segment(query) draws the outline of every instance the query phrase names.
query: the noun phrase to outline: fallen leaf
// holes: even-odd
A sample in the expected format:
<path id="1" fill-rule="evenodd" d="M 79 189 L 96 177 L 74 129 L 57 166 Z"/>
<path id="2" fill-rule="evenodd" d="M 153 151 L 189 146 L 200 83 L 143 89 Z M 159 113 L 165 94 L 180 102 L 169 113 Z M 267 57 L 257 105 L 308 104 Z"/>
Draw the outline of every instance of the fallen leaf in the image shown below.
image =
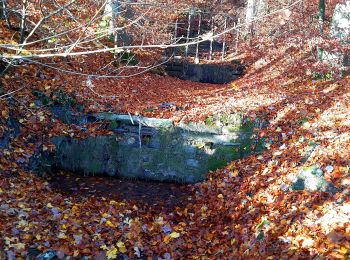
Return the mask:
<path id="1" fill-rule="evenodd" d="M 180 234 L 177 232 L 172 232 L 170 235 L 171 238 L 176 238 L 180 237 Z"/>

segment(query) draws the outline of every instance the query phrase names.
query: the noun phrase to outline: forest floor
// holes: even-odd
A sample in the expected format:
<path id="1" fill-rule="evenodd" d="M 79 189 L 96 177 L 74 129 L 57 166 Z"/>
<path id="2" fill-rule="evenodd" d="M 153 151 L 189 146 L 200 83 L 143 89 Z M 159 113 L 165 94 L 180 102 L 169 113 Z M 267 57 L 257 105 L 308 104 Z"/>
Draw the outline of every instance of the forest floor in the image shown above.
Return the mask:
<path id="1" fill-rule="evenodd" d="M 120 254 L 125 254 L 132 258 L 156 256 L 179 259 L 190 258 L 199 259 L 231 258 L 260 259 L 323 257 L 337 259 L 349 258 L 350 243 L 350 77 L 326 80 L 312 80 L 312 77 L 286 71 L 285 60 L 274 60 L 259 68 L 252 66 L 243 77 L 229 84 L 217 85 L 189 82 L 149 73 L 127 79 L 101 79 L 90 82 L 76 76 L 67 75 L 29 65 L 12 70 L 2 81 L 5 92 L 17 90 L 11 98 L 0 101 L 1 121 L 1 135 L 6 132 L 6 120 L 12 117 L 17 119 L 21 125 L 21 133 L 11 140 L 7 148 L 0 150 L 0 251 L 9 258 L 55 249 L 58 258 L 68 255 L 76 257 L 94 256 L 98 259 L 113 258 Z M 36 149 L 50 150 L 54 148 L 48 142 L 50 136 L 60 134 L 80 136 L 79 129 L 56 121 L 52 123 L 50 111 L 37 105 L 32 90 L 36 89 L 55 99 L 56 91 L 62 88 L 83 103 L 87 112 L 108 111 L 143 115 L 149 117 L 170 118 L 176 121 L 202 121 L 212 114 L 239 111 L 253 117 L 264 114 L 270 123 L 260 135 L 268 141 L 267 149 L 263 153 L 231 162 L 226 168 L 210 173 L 206 181 L 191 185 L 161 184 L 114 180 L 95 177 L 87 178 L 66 173 L 55 176 L 40 177 L 30 172 L 25 166 Z M 289 189 L 292 177 L 306 167 L 315 165 L 321 169 L 327 181 L 334 185 L 336 193 Z M 91 134 L 98 134 L 96 126 L 89 129 Z"/>

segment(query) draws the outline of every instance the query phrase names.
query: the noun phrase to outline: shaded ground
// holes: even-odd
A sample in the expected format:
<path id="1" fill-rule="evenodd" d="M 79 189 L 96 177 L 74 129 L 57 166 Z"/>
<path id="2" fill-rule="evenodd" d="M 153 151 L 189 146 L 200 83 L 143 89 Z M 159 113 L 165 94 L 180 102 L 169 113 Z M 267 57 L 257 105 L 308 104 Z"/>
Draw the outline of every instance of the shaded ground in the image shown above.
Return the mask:
<path id="1" fill-rule="evenodd" d="M 65 173 L 61 172 L 51 176 L 48 181 L 51 188 L 62 194 L 73 194 L 80 197 L 86 197 L 93 196 L 97 198 L 105 198 L 117 200 L 125 200 L 138 205 L 148 205 L 166 209 L 167 210 L 173 210 L 175 206 L 182 207 L 187 201 L 191 200 L 191 196 L 192 194 L 190 186 L 172 183 L 150 182 L 138 180 L 128 180 L 109 177 L 97 177 L 77 175 L 72 173 Z"/>

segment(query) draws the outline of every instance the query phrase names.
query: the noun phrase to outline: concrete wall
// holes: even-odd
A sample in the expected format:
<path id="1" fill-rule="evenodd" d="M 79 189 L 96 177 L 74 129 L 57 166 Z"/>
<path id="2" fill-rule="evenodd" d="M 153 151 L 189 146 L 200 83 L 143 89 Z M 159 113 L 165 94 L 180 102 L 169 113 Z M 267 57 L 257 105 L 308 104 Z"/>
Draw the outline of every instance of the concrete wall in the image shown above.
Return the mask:
<path id="1" fill-rule="evenodd" d="M 253 122 L 239 114 L 227 115 L 208 120 L 209 124 L 201 124 L 193 123 L 174 126 L 171 121 L 167 120 L 147 118 L 135 118 L 131 121 L 128 115 L 99 114 L 95 117 L 99 120 L 108 121 L 110 129 L 115 133 L 111 136 L 105 136 L 89 137 L 85 139 L 76 139 L 68 137 L 56 137 L 51 140 L 56 146 L 56 151 L 52 159 L 54 168 L 83 173 L 89 175 L 105 175 L 146 179 L 160 181 L 173 181 L 187 183 L 191 183 L 205 179 L 208 172 L 224 166 L 231 161 L 261 150 L 262 142 L 257 139 L 257 129 L 263 128 L 263 121 L 259 120 Z"/>
<path id="2" fill-rule="evenodd" d="M 197 82 L 208 83 L 220 84 L 224 84 L 236 79 L 243 74 L 243 68 L 241 67 L 231 65 L 209 64 L 199 64 L 185 63 L 181 63 L 175 62 L 177 63 L 170 63 L 166 65 L 166 71 L 168 75 L 172 76 L 177 77 L 184 80 L 189 80 Z"/>

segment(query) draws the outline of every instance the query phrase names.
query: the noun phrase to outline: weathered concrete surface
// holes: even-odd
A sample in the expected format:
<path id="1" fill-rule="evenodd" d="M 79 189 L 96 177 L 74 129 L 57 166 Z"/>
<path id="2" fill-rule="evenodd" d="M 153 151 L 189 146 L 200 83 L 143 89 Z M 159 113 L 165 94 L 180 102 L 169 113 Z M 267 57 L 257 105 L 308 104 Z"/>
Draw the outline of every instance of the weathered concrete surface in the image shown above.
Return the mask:
<path id="1" fill-rule="evenodd" d="M 216 64 L 202 64 L 182 63 L 176 62 L 167 64 L 165 69 L 168 75 L 179 78 L 185 80 L 189 80 L 197 82 L 208 83 L 220 84 L 224 84 L 236 79 L 243 74 L 243 67 L 239 66 L 228 65 Z"/>
<path id="2" fill-rule="evenodd" d="M 223 118 L 211 119 L 209 125 L 194 123 L 184 124 L 174 127 L 170 120 L 130 117 L 126 115 L 118 115 L 105 113 L 94 115 L 95 117 L 109 122 L 109 127 L 115 134 L 111 136 L 105 136 L 89 137 L 85 139 L 75 139 L 68 137 L 56 137 L 51 140 L 56 146 L 56 152 L 53 158 L 53 166 L 56 168 L 88 174 L 118 176 L 129 178 L 136 178 L 160 181 L 173 181 L 187 183 L 191 183 L 205 179 L 207 172 L 224 166 L 231 161 L 261 150 L 262 142 L 257 139 L 257 130 L 263 126 L 261 119 L 253 122 L 240 115 L 228 115 Z"/>

